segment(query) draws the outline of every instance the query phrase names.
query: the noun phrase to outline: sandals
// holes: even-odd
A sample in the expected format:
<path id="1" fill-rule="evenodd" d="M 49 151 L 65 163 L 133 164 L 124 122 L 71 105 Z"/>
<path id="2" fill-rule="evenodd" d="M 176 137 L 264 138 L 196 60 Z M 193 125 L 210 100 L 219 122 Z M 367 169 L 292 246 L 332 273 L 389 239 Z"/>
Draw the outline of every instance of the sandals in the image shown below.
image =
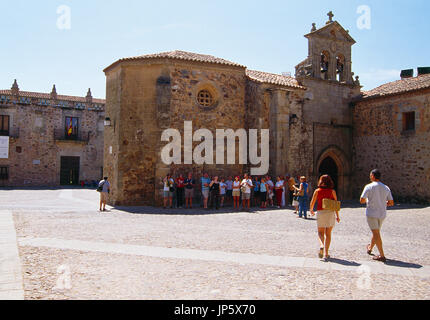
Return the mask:
<path id="1" fill-rule="evenodd" d="M 367 247 L 367 253 L 368 255 L 372 255 L 372 253 L 371 244 L 368 244 Z"/>
<path id="2" fill-rule="evenodd" d="M 379 261 L 384 263 L 386 262 L 386 258 L 381 256 L 376 256 L 378 257 L 374 257 L 373 260 L 375 261 Z"/>
<path id="3" fill-rule="evenodd" d="M 320 248 L 318 256 L 321 260 L 322 259 L 324 255 L 324 248 Z"/>

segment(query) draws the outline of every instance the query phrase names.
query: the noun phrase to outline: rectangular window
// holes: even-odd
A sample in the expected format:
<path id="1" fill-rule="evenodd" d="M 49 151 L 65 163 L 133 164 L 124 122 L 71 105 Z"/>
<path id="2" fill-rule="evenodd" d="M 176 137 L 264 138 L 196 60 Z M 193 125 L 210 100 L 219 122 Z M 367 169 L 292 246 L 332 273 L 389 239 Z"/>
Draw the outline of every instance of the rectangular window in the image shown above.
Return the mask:
<path id="1" fill-rule="evenodd" d="M 78 128 L 79 120 L 78 118 L 70 117 L 66 117 L 65 130 L 65 135 L 66 139 L 75 140 L 79 139 L 78 138 Z"/>
<path id="2" fill-rule="evenodd" d="M 0 136 L 9 136 L 9 116 L 5 115 L 0 115 Z"/>
<path id="3" fill-rule="evenodd" d="M 8 172 L 8 167 L 0 167 L 0 180 L 7 180 L 9 179 Z"/>
<path id="4" fill-rule="evenodd" d="M 415 112 L 407 112 L 403 113 L 403 131 L 414 131 L 415 129 Z"/>

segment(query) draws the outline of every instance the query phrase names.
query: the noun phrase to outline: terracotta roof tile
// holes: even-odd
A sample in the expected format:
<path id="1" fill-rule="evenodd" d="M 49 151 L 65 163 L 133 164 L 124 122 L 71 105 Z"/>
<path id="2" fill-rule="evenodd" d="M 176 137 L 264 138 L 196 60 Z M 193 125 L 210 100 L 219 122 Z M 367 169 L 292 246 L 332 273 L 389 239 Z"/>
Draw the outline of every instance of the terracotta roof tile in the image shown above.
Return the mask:
<path id="1" fill-rule="evenodd" d="M 106 71 L 118 63 L 124 61 L 140 60 L 151 59 L 157 59 L 162 58 L 183 60 L 188 61 L 192 61 L 224 65 L 235 66 L 245 68 L 245 66 L 220 58 L 210 55 L 200 54 L 183 51 L 175 50 L 176 51 L 165 52 L 138 56 L 126 58 L 122 58 L 109 66 L 103 71 Z"/>
<path id="2" fill-rule="evenodd" d="M 372 90 L 363 92 L 363 99 L 368 99 L 387 96 L 413 91 L 430 88 L 430 74 L 425 75 L 421 75 L 417 77 L 407 78 L 400 80 L 384 84 Z"/>
<path id="3" fill-rule="evenodd" d="M 296 79 L 290 76 L 286 76 L 270 73 L 252 70 L 246 70 L 246 75 L 252 80 L 262 83 L 266 83 L 284 86 L 292 87 L 294 88 L 305 89 L 305 87 L 301 86 Z"/>
<path id="4" fill-rule="evenodd" d="M 19 96 L 22 97 L 34 98 L 43 99 L 51 99 L 51 95 L 48 93 L 31 92 L 25 91 L 21 91 L 20 89 L 19 94 Z M 57 100 L 61 101 L 65 101 L 78 102 L 86 103 L 86 98 L 84 97 L 73 96 L 61 95 L 57 95 Z M 103 99 L 97 99 L 93 98 L 91 102 L 98 104 L 104 104 L 107 102 Z M 12 91 L 10 90 L 0 90 L 0 94 L 5 95 L 12 95 Z"/>

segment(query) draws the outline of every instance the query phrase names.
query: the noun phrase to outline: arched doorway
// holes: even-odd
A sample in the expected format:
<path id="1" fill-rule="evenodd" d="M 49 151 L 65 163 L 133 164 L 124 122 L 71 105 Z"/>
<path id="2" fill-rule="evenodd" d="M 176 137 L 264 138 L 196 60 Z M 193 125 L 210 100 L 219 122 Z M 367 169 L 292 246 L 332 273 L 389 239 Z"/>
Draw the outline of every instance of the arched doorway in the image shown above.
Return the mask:
<path id="1" fill-rule="evenodd" d="M 329 156 L 327 156 L 321 163 L 319 169 L 319 178 L 323 175 L 329 175 L 332 179 L 335 185 L 335 189 L 337 192 L 338 188 L 338 177 L 339 173 L 337 165 L 335 161 Z"/>
<path id="2" fill-rule="evenodd" d="M 331 145 L 321 152 L 317 159 L 318 159 L 315 164 L 315 175 L 318 176 L 317 179 L 323 174 L 327 174 L 331 176 L 335 184 L 336 189 L 339 199 L 351 199 L 351 188 L 350 169 L 351 165 L 350 160 L 346 157 L 344 152 L 337 146 Z"/>

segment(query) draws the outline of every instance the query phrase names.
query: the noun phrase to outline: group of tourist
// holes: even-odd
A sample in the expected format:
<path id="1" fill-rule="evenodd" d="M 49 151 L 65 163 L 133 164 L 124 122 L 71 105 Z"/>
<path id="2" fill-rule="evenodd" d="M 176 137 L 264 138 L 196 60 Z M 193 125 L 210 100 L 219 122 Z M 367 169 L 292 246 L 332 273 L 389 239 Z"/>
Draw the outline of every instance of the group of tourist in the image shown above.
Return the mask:
<path id="1" fill-rule="evenodd" d="M 307 218 L 307 213 L 309 209 L 310 186 L 306 181 L 306 176 L 299 177 L 300 183 L 296 183 L 296 178 L 288 176 L 277 176 L 274 182 L 269 175 L 261 177 L 252 177 L 247 174 L 240 176 L 230 177 L 225 178 L 217 176 L 209 177 L 208 173 L 204 173 L 200 180 L 202 201 L 203 208 L 208 209 L 209 206 L 215 209 L 218 209 L 226 204 L 232 205 L 234 209 L 239 210 L 241 205 L 243 209 L 250 209 L 251 206 L 259 206 L 260 208 L 275 207 L 279 208 L 284 207 L 288 204 L 295 206 L 295 212 L 301 217 Z M 176 208 L 192 208 L 195 191 L 197 185 L 192 173 L 189 173 L 186 178 L 181 174 L 175 179 L 171 174 L 167 174 L 162 183 L 163 185 L 164 208 L 174 208 L 173 200 L 176 193 Z"/>
<path id="2" fill-rule="evenodd" d="M 296 185 L 294 178 L 288 177 L 284 179 L 279 175 L 274 183 L 269 175 L 259 178 L 252 178 L 246 173 L 243 177 L 237 176 L 233 180 L 231 176 L 226 180 L 217 176 L 210 178 L 206 172 L 201 179 L 203 203 L 204 208 L 208 208 L 208 199 L 216 209 L 224 205 L 226 197 L 232 199 L 234 208 L 239 209 L 240 201 L 242 197 L 242 207 L 249 210 L 252 197 L 258 200 L 262 208 L 266 208 L 268 204 L 274 206 L 275 197 L 278 209 L 284 204 L 287 190 L 292 204 L 296 206 L 296 212 L 298 216 L 307 219 L 307 215 L 310 190 L 310 186 L 306 181 L 306 177 L 300 177 L 300 184 Z M 380 231 L 387 214 L 387 207 L 394 206 L 393 197 L 389 188 L 380 181 L 381 177 L 380 171 L 375 169 L 370 174 L 371 183 L 365 187 L 360 199 L 360 203 L 367 204 L 366 215 L 368 224 L 372 232 L 372 242 L 365 247 L 367 252 L 370 256 L 376 245 L 380 254 L 374 257 L 374 260 L 386 262 Z M 332 239 L 332 232 L 336 222 L 340 223 L 339 209 L 325 208 L 324 200 L 337 202 L 338 198 L 332 178 L 328 175 L 322 175 L 319 180 L 317 188 L 313 194 L 310 204 L 310 211 L 313 216 L 317 215 L 318 237 L 320 245 L 318 256 L 326 261 L 330 259 L 329 251 Z M 181 174 L 175 179 L 169 174 L 163 179 L 164 191 L 164 209 L 168 204 L 173 207 L 173 196 L 175 191 L 177 196 L 177 206 L 182 208 L 185 197 L 185 208 L 192 208 L 192 204 L 196 182 L 191 172 L 185 179 Z M 100 191 L 100 211 L 105 211 L 106 202 L 110 187 L 107 176 L 99 184 L 97 191 Z"/>

